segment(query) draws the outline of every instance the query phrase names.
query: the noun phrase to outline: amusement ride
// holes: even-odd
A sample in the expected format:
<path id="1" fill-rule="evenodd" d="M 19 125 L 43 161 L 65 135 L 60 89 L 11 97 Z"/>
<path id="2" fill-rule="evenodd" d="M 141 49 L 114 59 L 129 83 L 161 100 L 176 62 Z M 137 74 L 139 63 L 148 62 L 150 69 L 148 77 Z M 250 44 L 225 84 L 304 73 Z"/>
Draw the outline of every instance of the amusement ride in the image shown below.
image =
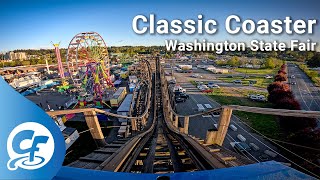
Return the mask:
<path id="1" fill-rule="evenodd" d="M 104 95 L 108 94 L 107 90 L 113 87 L 113 85 L 110 76 L 110 61 L 108 55 L 108 51 L 106 43 L 103 39 L 98 33 L 94 32 L 84 32 L 78 34 L 73 37 L 68 46 L 67 53 L 67 63 L 69 74 L 71 81 L 75 87 L 79 90 L 79 94 L 78 98 L 80 107 L 85 106 L 89 102 L 93 102 L 96 107 L 102 107 L 104 103 Z"/>

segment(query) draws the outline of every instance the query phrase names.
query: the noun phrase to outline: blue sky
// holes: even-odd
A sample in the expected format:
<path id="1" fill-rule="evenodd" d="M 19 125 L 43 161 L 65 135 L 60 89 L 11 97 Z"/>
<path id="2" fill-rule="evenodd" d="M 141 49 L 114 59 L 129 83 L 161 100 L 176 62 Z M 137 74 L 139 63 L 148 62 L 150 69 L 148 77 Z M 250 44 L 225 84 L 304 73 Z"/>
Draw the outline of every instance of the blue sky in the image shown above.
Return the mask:
<path id="1" fill-rule="evenodd" d="M 231 35 L 227 33 L 224 27 L 224 22 L 227 17 L 232 14 L 236 14 L 243 19 L 249 18 L 254 20 L 265 19 L 271 20 L 276 19 L 283 19 L 287 16 L 291 16 L 294 19 L 318 19 L 320 14 L 319 8 L 320 1 L 316 0 L 306 0 L 302 1 L 294 0 L 289 0 L 278 2 L 281 0 L 255 1 L 236 1 L 228 0 L 220 1 L 196 0 L 175 1 L 164 0 L 142 1 L 135 0 L 117 1 L 88 0 L 84 1 L 80 0 L 47 0 L 37 1 L 33 0 L 23 1 L 10 0 L 12 1 L 1 1 L 0 4 L 1 9 L 0 14 L 1 21 L 0 36 L 0 52 L 17 49 L 40 48 L 48 48 L 52 47 L 51 42 L 61 42 L 61 47 L 66 47 L 73 36 L 80 32 L 93 31 L 99 32 L 109 46 L 136 45 L 164 45 L 164 39 L 178 39 L 184 41 L 192 41 L 197 38 L 215 42 L 227 40 L 239 42 L 242 41 L 247 42 L 253 39 L 265 40 L 267 41 L 276 40 L 287 41 L 295 38 L 305 40 L 309 38 L 316 42 L 320 42 L 319 21 L 313 35 L 293 36 L 282 34 L 277 36 L 273 35 L 245 35 L 241 33 L 236 35 Z M 205 19 L 215 19 L 218 23 L 218 33 L 211 35 L 147 35 L 138 35 L 134 33 L 131 26 L 132 20 L 138 14 L 148 15 L 152 13 L 156 14 L 157 18 L 170 20 L 175 19 L 196 19 L 198 14 L 202 14 Z"/>

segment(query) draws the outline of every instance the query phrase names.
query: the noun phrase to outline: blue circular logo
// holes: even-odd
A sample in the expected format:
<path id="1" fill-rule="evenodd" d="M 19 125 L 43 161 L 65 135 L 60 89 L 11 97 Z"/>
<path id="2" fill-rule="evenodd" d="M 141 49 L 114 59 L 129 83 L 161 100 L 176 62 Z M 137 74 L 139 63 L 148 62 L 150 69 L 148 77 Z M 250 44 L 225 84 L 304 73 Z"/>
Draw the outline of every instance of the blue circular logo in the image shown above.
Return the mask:
<path id="1" fill-rule="evenodd" d="M 1 159 L 0 164 L 0 179 L 52 179 L 57 173 L 61 167 L 64 159 L 65 151 L 65 144 L 63 136 L 59 128 L 51 117 L 47 115 L 44 111 L 21 95 L 12 88 L 0 77 L 0 118 L 2 121 L 0 132 L 0 155 Z"/>

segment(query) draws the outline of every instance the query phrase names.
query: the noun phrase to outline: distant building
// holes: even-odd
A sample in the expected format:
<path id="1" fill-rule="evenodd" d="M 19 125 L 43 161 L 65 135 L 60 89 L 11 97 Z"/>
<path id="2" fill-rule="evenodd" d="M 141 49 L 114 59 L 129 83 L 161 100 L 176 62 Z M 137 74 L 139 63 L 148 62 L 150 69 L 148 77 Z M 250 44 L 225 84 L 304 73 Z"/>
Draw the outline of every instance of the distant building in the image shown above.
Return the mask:
<path id="1" fill-rule="evenodd" d="M 120 57 L 126 55 L 123 53 L 110 53 L 111 58 L 112 57 L 115 56 L 116 57 Z"/>
<path id="2" fill-rule="evenodd" d="M 10 60 L 23 60 L 27 59 L 27 56 L 25 52 L 17 52 L 15 53 L 11 51 L 11 52 L 6 53 L 5 58 L 5 59 Z"/>
<path id="3" fill-rule="evenodd" d="M 38 55 L 27 55 L 27 58 L 28 60 L 33 59 L 40 59 L 40 56 Z"/>
<path id="4" fill-rule="evenodd" d="M 4 53 L 0 53 L 0 58 L 1 62 L 3 60 L 5 60 L 5 54 Z"/>

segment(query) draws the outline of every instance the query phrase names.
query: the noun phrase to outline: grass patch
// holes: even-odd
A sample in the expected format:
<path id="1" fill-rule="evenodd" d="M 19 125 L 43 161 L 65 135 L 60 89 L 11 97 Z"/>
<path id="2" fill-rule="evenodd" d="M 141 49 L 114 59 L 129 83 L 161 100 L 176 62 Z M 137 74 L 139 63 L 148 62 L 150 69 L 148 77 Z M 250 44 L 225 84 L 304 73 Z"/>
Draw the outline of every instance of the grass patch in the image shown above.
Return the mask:
<path id="1" fill-rule="evenodd" d="M 194 81 L 190 81 L 191 84 L 195 86 L 197 86 L 197 83 Z"/>
<path id="2" fill-rule="evenodd" d="M 244 121 L 250 125 L 252 127 L 264 135 L 275 139 L 279 139 L 280 133 L 280 127 L 278 123 L 278 121 L 276 117 L 272 115 L 268 115 L 262 114 L 252 113 L 239 111 L 235 111 L 234 114 L 239 117 L 242 121 Z"/>
<path id="3" fill-rule="evenodd" d="M 260 92 L 247 90 L 243 90 L 234 88 L 222 88 L 218 89 L 215 89 L 213 93 L 208 96 L 216 101 L 222 105 L 237 105 L 257 107 L 272 107 L 272 104 L 267 102 L 258 102 L 252 101 L 246 96 L 249 94 L 261 94 L 266 95 L 266 92 Z M 268 137 L 275 138 L 279 139 L 280 132 L 280 128 L 276 116 L 244 112 L 236 111 L 233 113 L 243 121 L 247 123 L 252 127 Z"/>
<path id="4" fill-rule="evenodd" d="M 320 86 L 320 78 L 318 72 L 314 70 L 312 70 L 309 68 L 308 67 L 308 66 L 301 63 L 294 63 L 297 64 L 300 69 L 307 75 L 314 84 L 318 87 Z"/>
<path id="5" fill-rule="evenodd" d="M 267 102 L 259 102 L 250 100 L 248 97 L 249 94 L 259 94 L 263 95 L 267 97 L 267 95 L 268 93 L 264 91 L 256 91 L 244 89 L 235 88 L 227 87 L 222 87 L 218 89 L 214 89 L 213 93 L 209 95 L 209 96 L 213 98 L 218 102 L 223 105 L 241 105 L 246 106 L 265 107 L 271 107 L 272 105 L 271 103 Z"/>
<path id="6" fill-rule="evenodd" d="M 259 69 L 243 68 L 236 68 L 234 71 L 236 72 L 250 74 L 268 75 L 272 75 L 277 73 L 278 70 L 276 69 Z"/>
<path id="7" fill-rule="evenodd" d="M 249 81 L 256 81 L 256 84 L 252 84 L 253 87 L 266 88 L 267 88 L 268 85 L 273 82 L 273 79 L 267 79 L 263 77 L 249 77 L 245 79 L 242 77 L 231 76 L 227 77 L 218 77 L 217 79 L 225 82 L 232 83 L 233 83 L 234 80 L 240 80 L 242 81 L 242 85 L 249 86 Z"/>

